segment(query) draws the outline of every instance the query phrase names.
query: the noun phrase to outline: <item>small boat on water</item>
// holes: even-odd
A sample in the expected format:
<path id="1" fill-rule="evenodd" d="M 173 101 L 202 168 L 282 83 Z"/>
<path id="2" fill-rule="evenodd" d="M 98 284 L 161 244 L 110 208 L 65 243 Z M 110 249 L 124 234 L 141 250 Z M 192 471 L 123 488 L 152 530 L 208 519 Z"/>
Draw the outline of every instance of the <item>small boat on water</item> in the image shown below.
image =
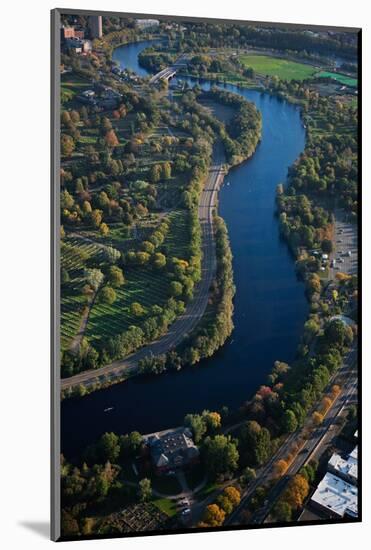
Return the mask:
<path id="1" fill-rule="evenodd" d="M 228 187 L 230 184 L 229 180 L 226 184 Z"/>
<path id="2" fill-rule="evenodd" d="M 105 409 L 104 408 L 104 412 L 109 412 L 115 408 L 113 407 L 109 407 Z"/>

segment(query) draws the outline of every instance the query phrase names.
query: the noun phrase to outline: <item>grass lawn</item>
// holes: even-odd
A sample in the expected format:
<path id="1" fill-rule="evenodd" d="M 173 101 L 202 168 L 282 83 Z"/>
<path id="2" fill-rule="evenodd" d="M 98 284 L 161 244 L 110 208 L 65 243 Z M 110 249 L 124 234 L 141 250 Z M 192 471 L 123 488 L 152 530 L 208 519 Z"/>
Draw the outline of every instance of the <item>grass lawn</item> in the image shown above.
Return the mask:
<path id="1" fill-rule="evenodd" d="M 128 267 L 124 269 L 125 279 L 125 284 L 122 288 L 116 289 L 116 301 L 111 305 L 106 304 L 99 301 L 99 293 L 90 311 L 85 335 L 92 343 L 96 343 L 102 338 L 108 338 L 127 331 L 131 325 L 142 326 L 146 318 L 146 314 L 136 317 L 131 314 L 130 307 L 133 302 L 139 302 L 148 313 L 153 305 L 164 306 L 169 297 L 169 286 L 171 278 L 166 271 L 156 271 L 150 266 L 142 267 Z M 82 292 L 85 282 L 84 268 L 90 267 L 104 270 L 105 264 L 101 249 L 98 244 L 85 242 L 77 237 L 67 237 L 62 244 L 62 267 L 68 271 L 70 281 L 66 283 L 62 294 L 61 313 L 61 327 L 62 349 L 67 349 L 80 326 L 82 317 L 86 307 L 86 299 Z M 184 210 L 178 210 L 169 213 L 170 229 L 160 250 L 163 249 L 169 259 L 174 256 L 185 260 L 189 260 L 189 227 L 188 212 Z M 125 226 L 118 224 L 112 226 L 108 237 L 103 237 L 95 231 L 81 232 L 98 243 L 109 244 L 121 249 L 126 245 L 133 247 L 132 231 Z M 141 239 L 153 231 L 154 224 L 149 223 L 140 229 Z"/>
<path id="2" fill-rule="evenodd" d="M 145 319 L 145 315 L 138 317 L 133 316 L 130 312 L 130 305 L 134 302 L 138 302 L 147 310 L 154 305 L 163 306 L 169 297 L 169 280 L 162 271 L 155 271 L 150 267 L 126 268 L 125 273 L 126 284 L 121 288 L 115 289 L 117 297 L 115 302 L 111 305 L 99 302 L 99 295 L 97 300 L 91 310 L 86 330 L 86 336 L 94 342 L 99 341 L 101 337 L 109 338 L 126 331 L 132 325 L 141 326 Z"/>
<path id="3" fill-rule="evenodd" d="M 316 73 L 316 77 L 323 78 L 331 78 L 335 80 L 341 84 L 353 87 L 357 87 L 357 79 L 342 74 L 331 72 L 323 71 L 317 74 Z"/>
<path id="4" fill-rule="evenodd" d="M 85 90 L 91 88 L 91 84 L 89 81 L 84 79 L 73 73 L 66 73 L 61 75 L 61 94 L 63 103 L 72 100 L 76 94 L 80 93 Z"/>
<path id="5" fill-rule="evenodd" d="M 78 141 L 81 144 L 84 146 L 89 145 L 95 145 L 97 142 L 98 136 L 90 135 L 81 135 Z"/>
<path id="6" fill-rule="evenodd" d="M 189 260 L 189 213 L 185 210 L 172 211 L 168 216 L 168 220 L 170 221 L 170 227 L 164 244 L 165 244 L 166 249 L 168 257 L 174 256 L 181 259 Z"/>
<path id="7" fill-rule="evenodd" d="M 67 270 L 71 279 L 64 287 L 61 298 L 61 343 L 62 349 L 67 349 L 70 342 L 75 335 L 79 328 L 86 301 L 82 293 L 82 289 L 85 283 L 84 274 L 84 268 L 90 260 L 100 262 L 101 249 L 92 243 L 86 243 L 73 238 L 69 238 L 62 242 L 61 251 L 61 268 Z"/>
<path id="8" fill-rule="evenodd" d="M 124 271 L 126 283 L 122 288 L 116 289 L 117 300 L 111 305 L 100 303 L 98 298 L 91 309 L 85 335 L 93 342 L 97 342 L 103 337 L 107 338 L 126 331 L 132 325 L 141 326 L 147 316 L 135 317 L 130 313 L 130 307 L 133 302 L 138 302 L 148 311 L 152 305 L 164 306 L 169 297 L 169 285 L 171 280 L 164 271 L 158 271 L 149 266 L 125 268 Z M 189 230 L 188 219 L 188 214 L 184 209 L 169 213 L 170 228 L 163 244 L 163 248 L 168 258 L 175 256 L 182 259 L 188 259 Z"/>
<path id="9" fill-rule="evenodd" d="M 201 501 L 203 500 L 216 490 L 218 489 L 219 485 L 216 483 L 208 483 L 205 487 L 196 493 L 196 496 L 197 500 Z"/>
<path id="10" fill-rule="evenodd" d="M 157 508 L 168 516 L 171 517 L 175 516 L 177 513 L 177 509 L 175 504 L 174 501 L 164 498 L 160 499 L 158 499 L 153 501 L 153 503 Z"/>
<path id="11" fill-rule="evenodd" d="M 303 80 L 311 77 L 315 74 L 315 70 L 312 66 L 284 59 L 261 55 L 252 55 L 246 54 L 239 57 L 240 61 L 247 67 L 251 67 L 258 73 L 270 76 L 277 76 L 281 79 L 288 80 Z"/>

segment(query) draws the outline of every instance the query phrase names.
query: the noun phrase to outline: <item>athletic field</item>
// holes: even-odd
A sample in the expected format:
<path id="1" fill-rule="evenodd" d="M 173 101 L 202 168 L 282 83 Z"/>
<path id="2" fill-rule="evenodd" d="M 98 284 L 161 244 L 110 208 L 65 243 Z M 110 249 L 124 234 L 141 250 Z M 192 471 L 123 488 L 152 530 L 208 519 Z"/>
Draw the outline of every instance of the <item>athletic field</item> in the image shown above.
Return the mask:
<path id="1" fill-rule="evenodd" d="M 322 71 L 315 76 L 322 78 L 328 77 L 326 78 L 331 78 L 344 85 L 345 85 L 353 87 L 357 87 L 357 79 L 341 74 L 332 72 Z"/>
<path id="2" fill-rule="evenodd" d="M 252 55 L 246 54 L 241 56 L 240 57 L 240 61 L 247 67 L 251 67 L 258 73 L 270 76 L 277 76 L 281 79 L 286 80 L 303 80 L 311 77 L 315 74 L 316 69 L 310 65 L 300 63 L 284 59 L 261 55 Z"/>

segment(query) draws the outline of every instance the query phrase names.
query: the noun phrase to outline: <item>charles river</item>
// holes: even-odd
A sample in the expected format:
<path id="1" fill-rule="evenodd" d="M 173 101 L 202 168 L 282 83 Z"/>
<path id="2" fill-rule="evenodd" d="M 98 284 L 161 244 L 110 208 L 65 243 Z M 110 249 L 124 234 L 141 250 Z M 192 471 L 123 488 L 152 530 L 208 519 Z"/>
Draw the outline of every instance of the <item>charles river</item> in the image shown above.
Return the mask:
<path id="1" fill-rule="evenodd" d="M 135 430 L 145 433 L 180 425 L 186 413 L 220 409 L 224 405 L 233 410 L 250 398 L 258 387 L 265 382 L 275 360 L 290 362 L 294 357 L 308 309 L 302 284 L 295 275 L 294 263 L 284 242 L 280 241 L 275 210 L 275 191 L 277 183 L 285 181 L 288 168 L 304 148 L 305 135 L 298 108 L 261 92 L 240 89 L 228 84 L 225 89 L 239 94 L 256 104 L 263 117 L 263 137 L 252 159 L 233 169 L 226 177 L 219 198 L 219 213 L 227 223 L 233 256 L 234 279 L 236 287 L 234 319 L 235 329 L 223 348 L 211 358 L 178 372 L 143 379 L 135 378 L 79 399 L 70 399 L 62 402 L 61 419 L 61 448 L 66 457 L 73 457 L 107 430 L 120 434 Z M 121 68 L 129 68 L 142 76 L 149 73 L 138 65 L 138 53 L 151 42 L 142 42 L 118 47 L 114 53 L 114 59 L 120 62 Z M 210 83 L 203 81 L 202 86 L 206 89 L 210 87 Z M 108 407 L 114 407 L 108 412 L 103 411 Z"/>

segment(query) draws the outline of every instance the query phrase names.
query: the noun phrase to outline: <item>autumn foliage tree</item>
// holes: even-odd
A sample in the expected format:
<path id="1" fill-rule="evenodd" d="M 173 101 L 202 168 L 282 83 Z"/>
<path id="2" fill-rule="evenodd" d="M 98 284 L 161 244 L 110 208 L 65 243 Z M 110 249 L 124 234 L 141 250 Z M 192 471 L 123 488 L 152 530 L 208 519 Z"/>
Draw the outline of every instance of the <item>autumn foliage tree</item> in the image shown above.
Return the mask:
<path id="1" fill-rule="evenodd" d="M 229 499 L 232 504 L 234 509 L 240 503 L 241 499 L 241 494 L 239 490 L 235 487 L 234 486 L 230 486 L 225 488 L 223 494 Z"/>
<path id="2" fill-rule="evenodd" d="M 331 408 L 332 400 L 328 397 L 324 397 L 321 402 L 321 408 L 324 414 L 325 413 L 329 410 L 330 406 Z"/>
<path id="3" fill-rule="evenodd" d="M 312 419 L 313 423 L 315 426 L 319 426 L 323 421 L 323 415 L 317 411 L 315 411 L 312 415 Z"/>
<path id="4" fill-rule="evenodd" d="M 109 233 L 109 228 L 107 224 L 103 222 L 100 226 L 99 229 L 101 235 L 103 236 L 107 236 Z"/>
<path id="5" fill-rule="evenodd" d="M 61 137 L 61 154 L 64 156 L 71 156 L 75 148 L 75 144 L 73 139 L 70 135 L 66 134 L 62 134 Z"/>
<path id="6" fill-rule="evenodd" d="M 307 480 L 301 475 L 297 473 L 291 480 L 284 494 L 284 501 L 290 505 L 292 509 L 296 509 L 300 508 L 303 504 L 304 500 L 309 492 L 309 484 Z"/>
<path id="7" fill-rule="evenodd" d="M 340 386 L 336 384 L 332 386 L 331 390 L 331 394 L 334 398 L 338 396 L 340 394 L 341 390 Z"/>
<path id="8" fill-rule="evenodd" d="M 221 427 L 221 416 L 218 412 L 214 412 L 204 411 L 203 414 L 204 418 L 205 418 L 208 429 L 213 430 L 211 431 L 216 430 Z"/>
<path id="9" fill-rule="evenodd" d="M 153 164 L 150 170 L 150 174 L 149 174 L 151 182 L 156 183 L 161 179 L 162 170 L 161 165 L 155 164 Z"/>
<path id="10" fill-rule="evenodd" d="M 207 506 L 203 519 L 203 524 L 206 524 L 206 526 L 214 527 L 218 527 L 222 525 L 225 519 L 226 514 L 223 509 L 216 504 L 212 504 Z"/>
<path id="11" fill-rule="evenodd" d="M 119 141 L 115 132 L 113 129 L 111 129 L 106 132 L 105 137 L 106 144 L 110 147 L 115 147 L 119 145 Z"/>
<path id="12" fill-rule="evenodd" d="M 288 467 L 288 464 L 286 460 L 282 459 L 280 459 L 274 466 L 274 473 L 275 477 L 281 477 L 286 471 Z"/>

